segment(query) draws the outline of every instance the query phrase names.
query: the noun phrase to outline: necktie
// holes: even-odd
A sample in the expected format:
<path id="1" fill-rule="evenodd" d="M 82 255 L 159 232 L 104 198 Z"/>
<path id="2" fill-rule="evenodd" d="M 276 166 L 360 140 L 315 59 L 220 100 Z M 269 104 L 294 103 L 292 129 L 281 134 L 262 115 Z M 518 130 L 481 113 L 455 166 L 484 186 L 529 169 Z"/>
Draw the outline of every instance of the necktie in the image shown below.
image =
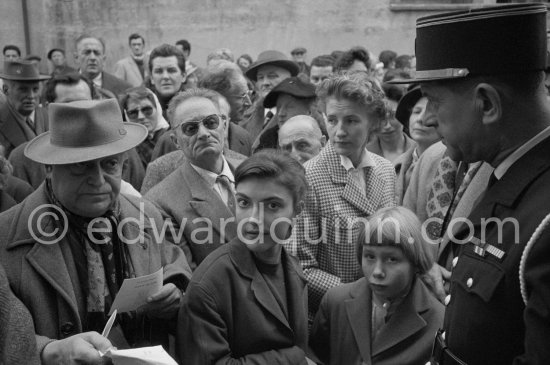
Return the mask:
<path id="1" fill-rule="evenodd" d="M 35 131 L 34 123 L 30 117 L 26 117 L 26 123 L 30 128 L 34 133 Z"/>
<path id="2" fill-rule="evenodd" d="M 226 191 L 227 195 L 227 205 L 234 214 L 235 212 L 235 200 L 232 187 L 229 178 L 225 175 L 219 175 L 216 179 L 216 183 L 218 183 L 222 185 Z"/>
<path id="3" fill-rule="evenodd" d="M 267 125 L 274 115 L 271 111 L 268 111 L 265 116 L 264 122 L 263 124 L 264 126 Z"/>

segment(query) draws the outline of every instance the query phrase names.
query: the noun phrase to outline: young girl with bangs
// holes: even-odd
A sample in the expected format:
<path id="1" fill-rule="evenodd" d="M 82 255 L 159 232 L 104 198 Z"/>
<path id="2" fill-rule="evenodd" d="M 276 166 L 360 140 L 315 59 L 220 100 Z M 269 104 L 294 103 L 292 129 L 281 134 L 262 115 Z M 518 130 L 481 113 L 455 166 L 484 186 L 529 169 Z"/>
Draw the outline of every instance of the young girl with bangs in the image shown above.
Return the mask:
<path id="1" fill-rule="evenodd" d="M 357 244 L 357 258 L 362 269 L 364 277 L 352 283 L 340 285 L 329 290 L 323 298 L 313 325 L 310 344 L 315 353 L 324 364 L 370 364 L 374 365 L 391 364 L 425 364 L 429 359 L 434 338 L 443 321 L 444 309 L 424 284 L 420 277 L 428 271 L 433 262 L 431 251 L 421 233 L 421 224 L 416 216 L 408 209 L 401 207 L 381 209 L 370 217 L 367 224 L 363 226 Z"/>

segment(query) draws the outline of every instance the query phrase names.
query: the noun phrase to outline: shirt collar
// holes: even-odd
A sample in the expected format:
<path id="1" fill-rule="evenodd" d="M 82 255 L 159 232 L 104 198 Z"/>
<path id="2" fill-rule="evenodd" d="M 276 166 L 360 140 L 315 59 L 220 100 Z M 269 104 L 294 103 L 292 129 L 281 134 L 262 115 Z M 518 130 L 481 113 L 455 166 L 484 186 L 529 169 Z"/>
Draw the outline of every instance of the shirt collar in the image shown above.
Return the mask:
<path id="1" fill-rule="evenodd" d="M 223 161 L 223 165 L 221 173 L 217 174 L 211 171 L 204 169 L 193 164 L 190 165 L 196 170 L 198 174 L 202 177 L 208 182 L 209 186 L 213 187 L 216 183 L 216 178 L 217 180 L 218 175 L 224 175 L 228 177 L 232 184 L 234 184 L 234 176 L 224 156 L 222 156 Z"/>
<path id="2" fill-rule="evenodd" d="M 340 162 L 343 167 L 348 171 L 356 169 L 360 169 L 366 167 L 374 167 L 375 165 L 373 160 L 366 148 L 365 148 L 362 153 L 360 162 L 356 168 L 354 167 L 352 162 L 351 161 L 347 156 L 339 155 L 340 157 Z"/>
<path id="3" fill-rule="evenodd" d="M 494 173 L 495 177 L 499 180 L 503 177 L 509 168 L 518 160 L 524 155 L 538 144 L 548 137 L 550 137 L 550 127 L 548 127 L 542 131 L 522 145 L 507 157 L 495 168 Z"/>
<path id="4" fill-rule="evenodd" d="M 92 80 L 93 85 L 99 88 L 102 88 L 102 72 L 101 72 L 93 79 Z M 82 74 L 81 70 L 79 70 L 79 73 Z"/>
<path id="5" fill-rule="evenodd" d="M 275 107 L 271 107 L 273 108 L 264 108 L 264 117 L 267 116 L 268 112 L 270 112 L 275 116 L 277 112 L 277 108 Z"/>

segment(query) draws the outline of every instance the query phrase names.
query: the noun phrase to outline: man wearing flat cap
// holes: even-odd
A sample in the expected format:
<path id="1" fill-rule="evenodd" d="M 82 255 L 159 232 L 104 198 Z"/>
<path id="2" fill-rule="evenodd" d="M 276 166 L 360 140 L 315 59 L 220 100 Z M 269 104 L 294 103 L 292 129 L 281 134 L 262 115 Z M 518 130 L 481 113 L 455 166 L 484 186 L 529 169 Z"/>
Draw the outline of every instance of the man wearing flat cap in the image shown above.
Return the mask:
<path id="1" fill-rule="evenodd" d="M 0 106 L 0 143 L 5 149 L 5 157 L 7 158 L 12 150 L 19 145 L 32 139 L 48 129 L 48 123 L 47 112 L 43 108 L 39 107 L 40 87 L 39 82 L 51 78 L 48 76 L 40 75 L 37 66 L 29 61 L 16 61 L 10 62 L 6 61 L 4 65 L 4 70 L 0 75 L 3 80 L 3 90 L 7 98 L 7 102 Z"/>
<path id="2" fill-rule="evenodd" d="M 436 115 L 428 123 L 438 129 L 452 159 L 469 163 L 485 161 L 495 168 L 485 191 L 465 222 L 450 222 L 448 230 L 454 229 L 452 244 L 455 254 L 450 282 L 450 293 L 444 300 L 446 307 L 444 327 L 435 340 L 433 364 L 547 364 L 550 357 L 550 250 L 550 189 L 550 107 L 545 96 L 544 71 L 546 64 L 546 5 L 532 3 L 480 8 L 467 11 L 428 16 L 417 20 L 416 52 L 417 60 L 416 81 L 421 83 L 422 92 L 428 99 L 428 108 Z"/>
<path id="3" fill-rule="evenodd" d="M 277 112 L 276 108 L 264 108 L 263 101 L 269 92 L 282 81 L 292 76 L 296 76 L 299 72 L 299 66 L 293 61 L 289 60 L 287 56 L 281 52 L 274 50 L 270 50 L 260 53 L 258 58 L 248 69 L 245 74 L 250 80 L 256 84 L 256 88 L 260 96 L 250 108 L 250 113 L 248 118 L 240 125 L 248 131 L 253 140 L 257 137 L 271 119 Z"/>
<path id="4" fill-rule="evenodd" d="M 33 317 L 37 346 L 43 364 L 78 363 L 91 364 L 102 363 L 97 350 L 105 351 L 111 344 L 120 348 L 166 343 L 167 323 L 175 318 L 181 297 L 191 275 L 185 256 L 179 248 L 159 235 L 164 223 L 159 212 L 149 203 L 138 198 L 119 194 L 124 153 L 144 140 L 147 134 L 146 128 L 138 124 L 123 122 L 118 104 L 114 99 L 99 101 L 77 101 L 64 104 L 52 103 L 49 107 L 51 130 L 35 138 L 26 146 L 25 153 L 28 158 L 48 166 L 47 180 L 20 205 L 0 215 L 0 262 L 4 267 L 13 292 L 22 301 Z M 111 307 L 124 279 L 151 274 L 163 269 L 163 287 L 147 299 L 147 303 L 136 311 L 119 314 L 108 341 L 98 334 L 105 326 Z"/>

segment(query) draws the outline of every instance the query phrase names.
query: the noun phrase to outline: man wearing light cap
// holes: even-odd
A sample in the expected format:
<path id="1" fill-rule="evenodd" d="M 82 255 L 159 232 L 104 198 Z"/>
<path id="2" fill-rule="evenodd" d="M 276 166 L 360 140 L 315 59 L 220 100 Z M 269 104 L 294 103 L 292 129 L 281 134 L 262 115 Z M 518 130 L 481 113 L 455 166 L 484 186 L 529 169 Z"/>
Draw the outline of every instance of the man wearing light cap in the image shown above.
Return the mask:
<path id="1" fill-rule="evenodd" d="M 450 279 L 450 294 L 445 298 L 446 310 L 444 327 L 435 340 L 433 364 L 544 364 L 550 359 L 550 284 L 550 228 L 543 225 L 536 229 L 550 212 L 550 106 L 545 97 L 544 72 L 546 61 L 546 6 L 542 4 L 516 4 L 424 17 L 417 20 L 416 52 L 417 62 L 416 81 L 420 82 L 423 94 L 428 98 L 428 107 L 436 116 L 431 122 L 441 135 L 451 158 L 468 163 L 484 161 L 496 168 L 481 199 L 471 212 L 467 222 L 450 222 L 448 229 L 455 229 L 453 243 L 456 254 Z"/>
<path id="2" fill-rule="evenodd" d="M 144 140 L 147 134 L 146 128 L 139 124 L 124 123 L 117 101 L 111 99 L 102 101 L 77 101 L 63 104 L 53 103 L 49 105 L 50 130 L 33 139 L 25 148 L 25 156 L 37 162 L 48 165 L 46 181 L 22 203 L 0 215 L 0 261 L 4 267 L 12 290 L 33 316 L 38 351 L 43 365 L 72 363 L 93 364 L 104 363 L 97 350 L 105 352 L 111 344 L 120 348 L 166 343 L 168 322 L 160 320 L 173 320 L 179 307 L 179 301 L 191 275 L 185 256 L 179 248 L 151 230 L 161 231 L 163 223 L 160 213 L 152 204 L 138 198 L 119 194 L 124 153 Z M 98 334 L 106 324 L 111 307 L 124 279 L 151 274 L 159 270 L 163 271 L 163 285 L 159 291 L 146 299 L 146 303 L 135 311 L 120 314 L 108 340 Z"/>

